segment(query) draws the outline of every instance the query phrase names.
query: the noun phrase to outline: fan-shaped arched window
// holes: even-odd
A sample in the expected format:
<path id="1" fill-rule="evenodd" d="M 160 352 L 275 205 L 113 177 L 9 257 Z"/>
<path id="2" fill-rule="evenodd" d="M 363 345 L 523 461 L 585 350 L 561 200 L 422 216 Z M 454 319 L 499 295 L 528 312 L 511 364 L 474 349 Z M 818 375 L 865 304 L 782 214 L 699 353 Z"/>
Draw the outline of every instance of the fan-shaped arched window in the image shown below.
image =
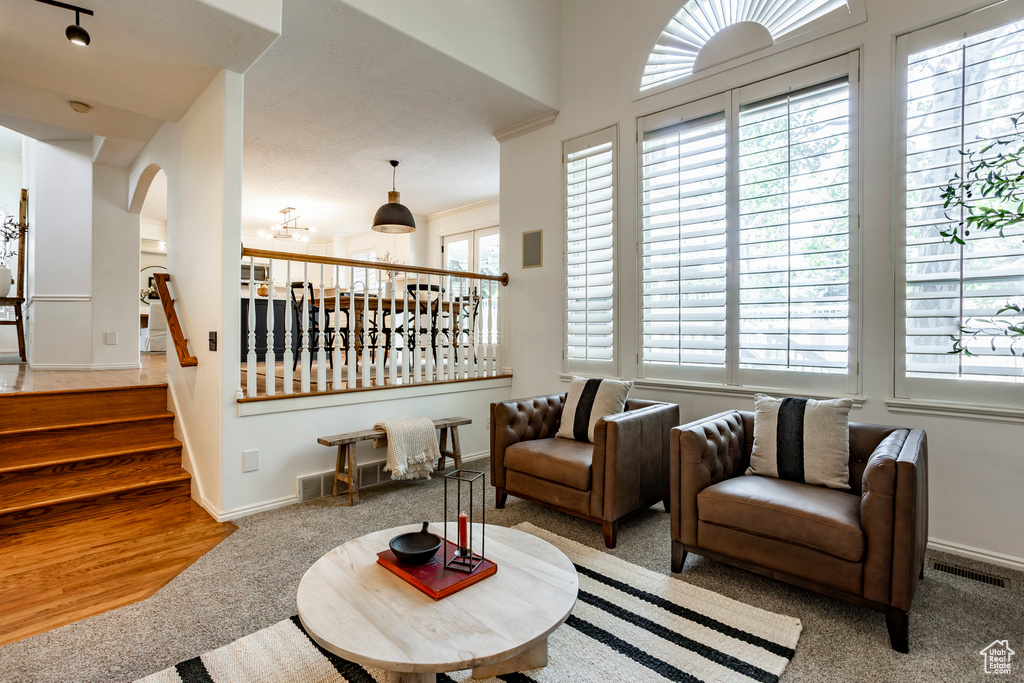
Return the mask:
<path id="1" fill-rule="evenodd" d="M 645 95 L 656 89 L 662 89 L 692 75 L 711 71 L 716 67 L 762 51 L 798 37 L 808 40 L 864 20 L 863 9 L 859 0 L 687 0 L 662 31 L 647 60 L 640 80 L 639 91 Z"/>

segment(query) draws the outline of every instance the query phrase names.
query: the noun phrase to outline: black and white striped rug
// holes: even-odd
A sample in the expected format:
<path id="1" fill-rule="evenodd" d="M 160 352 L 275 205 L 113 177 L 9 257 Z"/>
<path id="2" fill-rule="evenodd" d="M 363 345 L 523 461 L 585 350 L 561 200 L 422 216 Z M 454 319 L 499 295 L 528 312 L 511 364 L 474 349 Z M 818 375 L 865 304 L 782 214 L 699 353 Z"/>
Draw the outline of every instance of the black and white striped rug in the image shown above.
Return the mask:
<path id="1" fill-rule="evenodd" d="M 549 638 L 549 662 L 546 667 L 491 680 L 511 682 L 673 681 L 776 682 L 793 655 L 802 628 L 800 620 L 752 607 L 670 576 L 653 572 L 525 523 L 515 528 L 537 535 L 561 549 L 576 564 L 580 586 L 577 604 L 568 620 Z M 217 649 L 142 679 L 137 683 L 383 683 L 385 673 L 346 661 L 320 648 L 302 630 L 298 617 L 292 617 Z M 443 683 L 472 681 L 470 670 L 437 675 Z"/>

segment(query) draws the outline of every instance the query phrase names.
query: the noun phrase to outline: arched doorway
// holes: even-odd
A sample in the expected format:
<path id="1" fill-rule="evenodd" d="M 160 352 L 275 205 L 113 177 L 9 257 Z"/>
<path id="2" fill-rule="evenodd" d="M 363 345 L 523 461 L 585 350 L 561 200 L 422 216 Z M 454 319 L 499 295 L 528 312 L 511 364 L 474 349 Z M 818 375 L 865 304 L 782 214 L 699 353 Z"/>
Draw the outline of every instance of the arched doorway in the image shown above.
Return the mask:
<path id="1" fill-rule="evenodd" d="M 167 272 L 168 239 L 167 234 L 167 176 L 159 166 L 151 165 L 143 174 L 132 200 L 132 211 L 137 210 L 140 216 L 139 253 L 139 282 L 140 354 L 143 359 L 151 355 L 165 355 L 167 348 L 166 320 L 156 289 L 154 280 L 155 274 Z"/>

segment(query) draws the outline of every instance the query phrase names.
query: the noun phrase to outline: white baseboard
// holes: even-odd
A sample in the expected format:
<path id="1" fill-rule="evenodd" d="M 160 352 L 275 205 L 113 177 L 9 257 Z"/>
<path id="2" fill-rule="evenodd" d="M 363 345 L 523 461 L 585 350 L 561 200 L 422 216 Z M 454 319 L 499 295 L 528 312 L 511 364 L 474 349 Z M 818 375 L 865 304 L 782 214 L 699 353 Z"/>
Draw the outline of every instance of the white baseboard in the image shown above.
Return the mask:
<path id="1" fill-rule="evenodd" d="M 929 537 L 928 547 L 933 550 L 944 552 L 969 559 L 1009 568 L 1018 571 L 1024 572 L 1024 559 L 968 546 L 953 543 Z"/>
<path id="2" fill-rule="evenodd" d="M 297 495 L 288 496 L 243 506 L 229 510 L 223 511 L 212 508 L 205 499 L 198 502 L 219 522 L 229 521 L 250 515 L 298 503 Z M 489 450 L 476 453 L 463 455 L 463 464 L 489 458 Z M 360 466 L 374 463 L 379 461 L 370 461 L 363 463 L 359 463 Z"/>
<path id="3" fill-rule="evenodd" d="M 224 522 L 236 519 L 261 512 L 283 507 L 297 503 L 297 497 L 293 495 L 234 508 L 230 510 L 218 511 L 207 510 L 219 522 Z"/>
<path id="4" fill-rule="evenodd" d="M 33 370 L 47 370 L 80 371 L 115 370 L 124 369 L 141 369 L 141 363 L 107 364 L 64 364 L 42 363 L 29 363 L 29 364 Z"/>

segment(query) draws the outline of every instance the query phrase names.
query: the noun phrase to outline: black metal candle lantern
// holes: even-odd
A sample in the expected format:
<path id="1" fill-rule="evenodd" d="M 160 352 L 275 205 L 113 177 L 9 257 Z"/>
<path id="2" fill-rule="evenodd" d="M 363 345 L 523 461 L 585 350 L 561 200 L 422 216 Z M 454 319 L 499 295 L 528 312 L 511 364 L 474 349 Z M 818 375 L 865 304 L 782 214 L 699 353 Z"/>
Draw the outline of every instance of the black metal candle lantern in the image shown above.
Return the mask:
<path id="1" fill-rule="evenodd" d="M 484 558 L 485 520 L 484 491 L 485 487 L 484 472 L 464 469 L 459 469 L 444 475 L 444 568 L 471 573 L 480 565 Z M 454 519 L 458 527 L 456 548 L 453 552 L 449 550 L 448 536 L 449 524 Z M 477 516 L 476 509 L 479 505 L 480 538 L 478 555 L 472 552 L 474 545 L 474 522 Z M 449 492 L 450 485 L 454 488 L 454 492 Z M 454 503 L 453 509 L 449 503 Z"/>

